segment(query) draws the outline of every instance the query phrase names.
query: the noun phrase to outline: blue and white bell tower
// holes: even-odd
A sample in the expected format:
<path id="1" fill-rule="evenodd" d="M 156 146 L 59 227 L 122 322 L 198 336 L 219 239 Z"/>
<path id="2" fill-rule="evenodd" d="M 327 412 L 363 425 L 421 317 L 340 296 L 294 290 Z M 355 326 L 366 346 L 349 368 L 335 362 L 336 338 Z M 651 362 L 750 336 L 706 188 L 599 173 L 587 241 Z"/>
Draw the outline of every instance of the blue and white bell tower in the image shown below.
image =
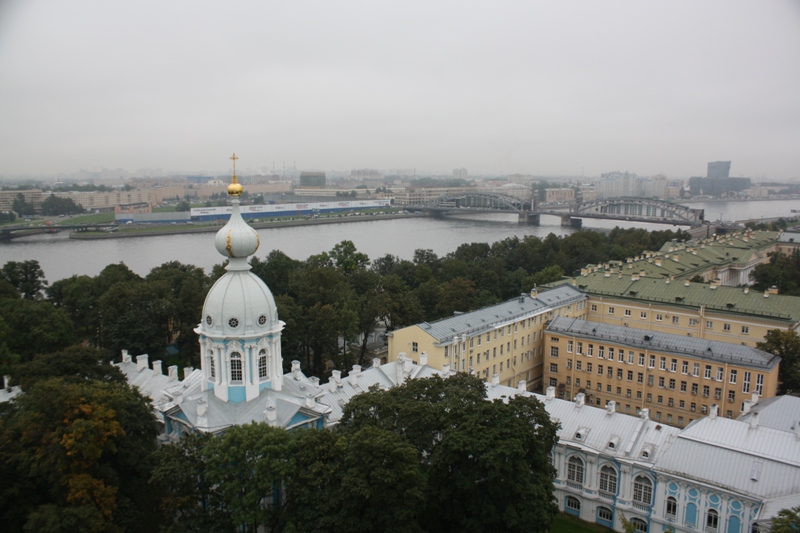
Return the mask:
<path id="1" fill-rule="evenodd" d="M 201 322 L 195 331 L 199 336 L 204 389 L 212 391 L 220 401 L 236 403 L 249 401 L 258 397 L 262 389 L 281 390 L 283 375 L 281 348 L 281 332 L 285 324 L 279 320 L 274 297 L 265 283 L 251 271 L 247 258 L 255 253 L 260 244 L 257 232 L 244 221 L 239 211 L 240 197 L 244 190 L 236 175 L 236 157 L 234 153 L 232 181 L 227 190 L 232 208 L 230 220 L 216 235 L 215 246 L 218 252 L 228 260 L 227 271 L 211 288 L 205 300 Z"/>

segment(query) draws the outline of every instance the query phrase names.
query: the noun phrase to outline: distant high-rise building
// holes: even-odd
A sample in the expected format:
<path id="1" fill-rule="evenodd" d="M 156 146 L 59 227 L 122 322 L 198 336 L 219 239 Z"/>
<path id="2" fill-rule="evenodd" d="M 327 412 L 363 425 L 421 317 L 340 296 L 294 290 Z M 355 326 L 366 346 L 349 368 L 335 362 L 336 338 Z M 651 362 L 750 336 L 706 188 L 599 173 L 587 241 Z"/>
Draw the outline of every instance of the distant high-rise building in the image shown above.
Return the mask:
<path id="1" fill-rule="evenodd" d="M 718 161 L 714 162 L 708 162 L 707 177 L 710 178 L 728 178 L 729 176 L 731 161 Z"/>
<path id="2" fill-rule="evenodd" d="M 300 187 L 325 187 L 326 183 L 326 176 L 325 172 L 301 172 L 300 177 Z"/>
<path id="3" fill-rule="evenodd" d="M 455 168 L 457 169 L 453 169 L 453 178 L 458 179 L 467 179 L 468 173 L 467 169 L 465 168 Z"/>

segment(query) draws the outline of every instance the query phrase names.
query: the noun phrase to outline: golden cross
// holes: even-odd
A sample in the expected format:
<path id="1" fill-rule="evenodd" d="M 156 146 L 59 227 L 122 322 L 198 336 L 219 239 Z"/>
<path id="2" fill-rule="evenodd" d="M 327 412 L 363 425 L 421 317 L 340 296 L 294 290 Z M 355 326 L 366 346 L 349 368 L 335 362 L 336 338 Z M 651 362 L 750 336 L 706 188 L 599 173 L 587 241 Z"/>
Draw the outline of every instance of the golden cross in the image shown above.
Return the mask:
<path id="1" fill-rule="evenodd" d="M 236 162 L 238 159 L 238 155 L 237 157 L 235 153 L 229 158 L 233 161 L 233 175 L 236 176 Z"/>

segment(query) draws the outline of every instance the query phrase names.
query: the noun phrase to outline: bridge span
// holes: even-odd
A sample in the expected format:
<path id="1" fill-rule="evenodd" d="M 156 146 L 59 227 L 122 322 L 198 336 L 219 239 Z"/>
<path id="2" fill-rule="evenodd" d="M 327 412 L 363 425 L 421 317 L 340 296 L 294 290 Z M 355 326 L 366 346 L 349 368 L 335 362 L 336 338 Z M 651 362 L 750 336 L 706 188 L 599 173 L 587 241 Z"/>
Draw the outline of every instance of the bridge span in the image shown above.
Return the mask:
<path id="1" fill-rule="evenodd" d="M 443 195 L 411 208 L 418 208 L 438 216 L 461 212 L 507 212 L 516 213 L 520 222 L 539 225 L 541 214 L 561 217 L 561 226 L 581 227 L 583 218 L 633 221 L 677 225 L 700 226 L 704 221 L 704 210 L 691 208 L 678 204 L 650 198 L 628 197 L 620 197 L 586 202 L 557 205 L 548 205 L 497 193 L 479 192 L 475 191 Z"/>

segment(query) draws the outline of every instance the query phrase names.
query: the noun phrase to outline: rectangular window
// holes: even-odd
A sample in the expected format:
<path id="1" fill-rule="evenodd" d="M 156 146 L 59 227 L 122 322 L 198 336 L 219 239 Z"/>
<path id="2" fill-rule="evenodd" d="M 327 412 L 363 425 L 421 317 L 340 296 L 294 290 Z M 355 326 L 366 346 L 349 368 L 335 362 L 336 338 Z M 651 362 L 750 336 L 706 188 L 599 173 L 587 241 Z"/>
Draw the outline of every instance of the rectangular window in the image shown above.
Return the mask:
<path id="1" fill-rule="evenodd" d="M 746 393 L 750 393 L 750 384 L 751 374 L 748 370 L 743 373 L 743 387 L 742 392 L 748 394 Z"/>
<path id="2" fill-rule="evenodd" d="M 634 356 L 635 355 L 633 351 L 629 351 L 628 354 L 628 364 L 633 364 Z"/>
<path id="3" fill-rule="evenodd" d="M 481 346 L 482 342 L 482 337 L 483 336 L 479 335 L 477 337 L 477 345 L 480 346 Z"/>
<path id="4" fill-rule="evenodd" d="M 504 345 L 501 344 L 500 347 L 500 355 L 503 355 L 504 353 Z"/>
<path id="5" fill-rule="evenodd" d="M 640 372 L 638 373 L 637 374 L 637 383 L 642 384 L 644 381 L 644 373 Z"/>
<path id="6" fill-rule="evenodd" d="M 611 393 L 612 392 L 612 388 L 610 384 L 608 385 L 607 385 L 606 389 L 608 393 Z"/>
<path id="7" fill-rule="evenodd" d="M 662 388 L 665 386 L 665 378 L 663 377 L 659 377 L 658 380 L 658 386 Z"/>
<path id="8" fill-rule="evenodd" d="M 731 390 L 728 393 L 728 401 L 731 403 L 735 402 L 735 391 Z"/>
<path id="9" fill-rule="evenodd" d="M 558 378 L 550 378 L 549 381 L 549 385 L 553 387 L 557 387 L 558 384 L 557 379 Z"/>
<path id="10" fill-rule="evenodd" d="M 686 408 L 685 407 L 685 402 L 684 400 L 680 400 L 679 403 L 679 407 L 682 409 Z"/>
<path id="11" fill-rule="evenodd" d="M 703 397 L 709 397 L 710 393 L 710 387 L 706 385 L 707 386 L 703 386 Z"/>
<path id="12" fill-rule="evenodd" d="M 609 378 L 613 378 L 613 367 L 608 366 L 607 375 Z"/>
<path id="13" fill-rule="evenodd" d="M 617 370 L 617 379 L 621 380 L 622 378 L 623 380 L 623 371 L 621 368 Z"/>
<path id="14" fill-rule="evenodd" d="M 716 400 L 720 400 L 721 398 L 722 393 L 722 389 L 720 388 L 715 388 L 715 392 L 714 397 Z"/>
<path id="15" fill-rule="evenodd" d="M 615 308 L 613 307 L 608 307 L 608 314 L 611 315 L 615 314 Z"/>
<path id="16" fill-rule="evenodd" d="M 492 366 L 492 373 L 493 375 L 497 373 L 497 366 L 498 365 L 494 364 Z M 567 376 L 568 383 L 570 378 L 568 377 Z"/>
<path id="17" fill-rule="evenodd" d="M 614 360 L 614 349 L 613 347 L 609 347 L 608 350 L 608 359 L 612 361 Z"/>
<path id="18" fill-rule="evenodd" d="M 707 379 L 711 379 L 712 375 L 712 366 L 710 365 L 705 365 L 704 378 Z"/>
<path id="19" fill-rule="evenodd" d="M 605 346 L 599 346 L 598 349 L 598 357 L 601 359 L 605 358 L 604 357 Z"/>
<path id="20" fill-rule="evenodd" d="M 728 323 L 724 323 L 723 326 L 723 331 L 728 332 L 732 331 L 731 330 L 731 325 Z"/>
<path id="21" fill-rule="evenodd" d="M 588 344 L 587 347 L 587 356 L 589 356 L 589 357 L 593 356 L 594 348 L 593 344 Z"/>
<path id="22" fill-rule="evenodd" d="M 631 396 L 632 398 L 632 391 L 631 389 L 627 389 L 626 392 L 626 397 L 630 398 Z"/>
<path id="23" fill-rule="evenodd" d="M 639 353 L 638 364 L 640 366 L 644 366 L 645 362 L 645 354 L 643 353 Z"/>
<path id="24" fill-rule="evenodd" d="M 698 363 L 694 363 L 693 366 L 692 376 L 697 377 L 699 376 L 700 368 L 700 364 Z"/>
<path id="25" fill-rule="evenodd" d="M 696 403 L 692 402 L 690 405 L 690 411 L 695 412 L 696 410 Z"/>
<path id="26" fill-rule="evenodd" d="M 636 398 L 638 399 L 642 399 L 642 391 L 640 390 L 639 389 L 636 393 Z"/>
<path id="27" fill-rule="evenodd" d="M 653 386 L 654 380 L 654 376 L 652 375 L 648 375 L 648 386 Z"/>
<path id="28" fill-rule="evenodd" d="M 717 368 L 716 379 L 718 381 L 722 381 L 724 378 L 724 369 L 723 367 L 719 367 Z"/>
<path id="29" fill-rule="evenodd" d="M 572 359 L 567 359 L 566 363 L 566 367 L 568 370 L 572 369 Z"/>
<path id="30" fill-rule="evenodd" d="M 487 333 L 486 336 L 486 342 L 490 342 L 491 338 L 491 333 Z"/>
<path id="31" fill-rule="evenodd" d="M 652 403 L 652 394 L 648 393 L 646 397 L 646 401 L 650 403 Z"/>
<path id="32" fill-rule="evenodd" d="M 567 353 L 572 353 L 573 351 L 573 342 L 572 340 L 568 340 L 567 343 L 567 347 L 566 349 Z"/>
<path id="33" fill-rule="evenodd" d="M 576 363 L 576 369 L 577 371 L 581 371 L 582 369 L 582 362 L 581 360 L 577 360 Z"/>
<path id="34" fill-rule="evenodd" d="M 674 399 L 671 397 L 669 397 L 667 403 L 669 407 L 674 407 Z"/>
<path id="35" fill-rule="evenodd" d="M 699 323 L 699 319 L 694 318 L 690 318 L 689 321 L 689 326 L 697 326 Z"/>
<path id="36" fill-rule="evenodd" d="M 514 348 L 516 351 L 517 347 L 517 343 L 518 341 L 516 339 L 513 341 L 514 345 Z"/>
<path id="37" fill-rule="evenodd" d="M 655 367 L 655 355 L 650 354 L 649 359 L 648 368 L 650 368 L 651 369 Z"/>
<path id="38" fill-rule="evenodd" d="M 675 324 L 679 324 L 679 317 L 677 316 L 673 316 L 672 319 L 672 323 Z"/>
<path id="39" fill-rule="evenodd" d="M 658 312 L 655 316 L 656 321 L 662 321 L 663 319 L 663 314 L 659 313 Z"/>
<path id="40" fill-rule="evenodd" d="M 629 309 L 625 309 L 624 312 L 624 316 L 629 317 L 631 316 L 631 310 Z"/>
<path id="41" fill-rule="evenodd" d="M 620 348 L 619 350 L 618 348 L 618 361 L 620 362 L 624 362 L 624 353 L 625 355 L 624 349 Z"/>
<path id="42" fill-rule="evenodd" d="M 754 392 L 758 395 L 761 396 L 763 395 L 763 384 L 764 378 L 763 374 L 757 374 L 756 377 L 756 384 Z"/>
<path id="43" fill-rule="evenodd" d="M 641 312 L 640 313 L 640 318 L 643 319 L 647 319 L 647 313 L 643 311 Z"/>
<path id="44" fill-rule="evenodd" d="M 604 371 L 604 369 L 603 365 L 598 365 L 598 375 L 603 375 Z"/>
<path id="45" fill-rule="evenodd" d="M 689 362 L 684 360 L 685 361 L 682 361 L 681 373 L 685 375 L 686 374 L 688 374 Z"/>
<path id="46" fill-rule="evenodd" d="M 659 369 L 662 370 L 666 370 L 666 357 L 660 357 L 659 364 Z"/>
<path id="47" fill-rule="evenodd" d="M 627 373 L 627 380 L 629 381 L 633 381 L 634 372 L 629 370 Z"/>
<path id="48" fill-rule="evenodd" d="M 686 381 L 681 381 L 680 387 L 680 391 L 683 392 L 687 392 L 687 385 L 688 385 Z"/>
<path id="49" fill-rule="evenodd" d="M 500 365 L 500 366 L 499 370 L 501 374 L 503 371 L 503 362 L 501 361 L 499 365 Z"/>
<path id="50" fill-rule="evenodd" d="M 736 384 L 737 382 L 737 375 L 738 371 L 733 369 L 730 372 L 730 384 Z"/>
<path id="51" fill-rule="evenodd" d="M 669 382 L 669 389 L 674 390 L 676 385 L 676 380 L 674 379 L 670 379 Z"/>
<path id="52" fill-rule="evenodd" d="M 663 397 L 662 395 L 658 395 L 657 398 L 657 403 L 662 404 L 663 402 Z"/>
<path id="53" fill-rule="evenodd" d="M 590 361 L 586 366 L 586 371 L 589 373 L 591 373 L 593 369 L 592 364 Z"/>
<path id="54" fill-rule="evenodd" d="M 469 341 L 469 347 L 472 348 L 474 347 L 474 338 L 470 338 Z"/>
<path id="55" fill-rule="evenodd" d="M 576 353 L 580 355 L 583 355 L 583 343 L 581 342 L 577 342 L 576 349 Z"/>
<path id="56" fill-rule="evenodd" d="M 749 326 L 741 326 L 741 333 L 744 334 L 749 334 Z"/>
<path id="57" fill-rule="evenodd" d="M 581 386 L 580 379 L 581 378 L 576 378 L 575 381 L 575 385 L 576 387 L 580 387 Z"/>
<path id="58" fill-rule="evenodd" d="M 706 329 L 713 329 L 713 322 L 709 320 L 707 320 L 705 325 Z"/>
<path id="59" fill-rule="evenodd" d="M 480 365 L 481 361 L 481 353 L 478 353 L 477 356 L 477 364 Z"/>
<path id="60" fill-rule="evenodd" d="M 597 311 L 597 305 L 595 304 L 591 304 L 590 307 L 590 311 L 595 312 Z"/>
<path id="61" fill-rule="evenodd" d="M 677 359 L 671 359 L 670 366 L 670 372 L 676 372 L 677 370 Z"/>
<path id="62" fill-rule="evenodd" d="M 416 342 L 412 342 L 412 352 L 418 352 L 418 343 Z"/>
<path id="63" fill-rule="evenodd" d="M 691 387 L 691 394 L 696 395 L 698 392 L 698 385 L 697 383 L 693 383 Z"/>
<path id="64" fill-rule="evenodd" d="M 473 356 L 470 356 L 469 359 L 469 365 L 472 369 L 473 365 Z"/>

